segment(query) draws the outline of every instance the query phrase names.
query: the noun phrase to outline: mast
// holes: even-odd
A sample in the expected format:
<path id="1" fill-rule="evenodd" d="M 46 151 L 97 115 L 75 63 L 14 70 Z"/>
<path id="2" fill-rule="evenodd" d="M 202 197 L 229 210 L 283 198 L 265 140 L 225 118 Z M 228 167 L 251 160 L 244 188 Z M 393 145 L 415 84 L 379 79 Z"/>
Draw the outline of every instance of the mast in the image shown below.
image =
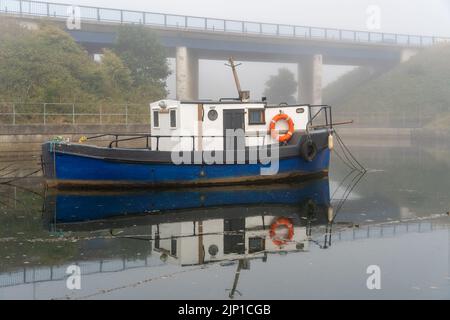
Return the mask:
<path id="1" fill-rule="evenodd" d="M 234 78 L 238 93 L 238 94 L 240 98 L 241 92 L 242 92 L 240 83 L 237 71 L 237 66 L 241 65 L 236 65 L 233 57 L 230 57 L 229 60 L 230 66 L 232 69 L 233 74 Z"/>
<path id="2" fill-rule="evenodd" d="M 238 265 L 237 269 L 235 273 L 235 277 L 233 282 L 233 286 L 231 290 L 230 291 L 229 298 L 232 299 L 234 298 L 236 292 L 239 293 L 240 296 L 241 294 L 237 289 L 238 284 L 241 271 L 244 265 L 244 260 L 242 259 L 240 259 L 238 263 Z"/>
<path id="3" fill-rule="evenodd" d="M 229 65 L 232 69 L 233 74 L 236 86 L 238 93 L 239 99 L 242 101 L 248 101 L 250 97 L 250 92 L 248 91 L 243 91 L 241 88 L 241 86 L 237 71 L 237 67 L 241 65 L 242 64 L 236 64 L 233 57 L 230 57 L 228 61 L 229 61 Z"/>

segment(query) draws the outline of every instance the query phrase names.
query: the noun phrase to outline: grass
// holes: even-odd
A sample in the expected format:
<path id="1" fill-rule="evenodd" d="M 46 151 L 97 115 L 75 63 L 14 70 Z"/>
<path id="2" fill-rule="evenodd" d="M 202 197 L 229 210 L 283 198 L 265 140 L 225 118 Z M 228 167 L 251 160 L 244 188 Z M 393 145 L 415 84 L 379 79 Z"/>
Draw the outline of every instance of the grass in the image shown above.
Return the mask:
<path id="1" fill-rule="evenodd" d="M 336 113 L 351 113 L 357 112 L 365 114 L 378 113 L 394 118 L 402 119 L 408 123 L 414 123 L 419 126 L 439 128 L 448 128 L 450 124 L 450 58 L 450 45 L 440 45 L 423 50 L 407 62 L 398 65 L 381 75 L 374 77 L 359 85 L 355 85 L 363 78 L 364 73 L 360 71 L 351 73 L 330 86 L 325 92 L 325 100 L 333 100 Z M 342 95 L 343 90 L 346 94 Z M 393 125 L 398 124 L 394 121 Z"/>

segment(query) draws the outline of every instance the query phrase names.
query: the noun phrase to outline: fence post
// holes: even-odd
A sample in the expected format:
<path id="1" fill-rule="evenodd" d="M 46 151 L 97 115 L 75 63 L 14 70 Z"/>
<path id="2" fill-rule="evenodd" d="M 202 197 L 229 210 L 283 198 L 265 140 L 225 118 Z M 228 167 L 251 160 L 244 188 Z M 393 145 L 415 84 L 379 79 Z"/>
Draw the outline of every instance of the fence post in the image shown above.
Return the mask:
<path id="1" fill-rule="evenodd" d="M 44 103 L 43 108 L 43 112 L 44 110 L 43 115 L 43 121 L 45 126 L 46 124 L 46 103 Z"/>
<path id="2" fill-rule="evenodd" d="M 127 126 L 128 124 L 128 104 L 125 104 L 125 121 Z"/>
<path id="3" fill-rule="evenodd" d="M 143 12 L 143 21 L 142 19 L 144 26 L 146 23 L 146 14 L 147 13 Z"/>
<path id="4" fill-rule="evenodd" d="M 21 17 L 23 12 L 22 5 L 22 0 L 20 0 L 19 2 L 20 12 Z"/>
<path id="5" fill-rule="evenodd" d="M 12 105 L 13 111 L 13 125 L 17 124 L 16 123 L 16 109 L 15 104 Z"/>
<path id="6" fill-rule="evenodd" d="M 72 107 L 72 124 L 75 125 L 75 105 L 73 102 Z"/>
<path id="7" fill-rule="evenodd" d="M 50 17 L 50 4 L 48 3 L 46 4 L 47 10 L 47 16 Z"/>

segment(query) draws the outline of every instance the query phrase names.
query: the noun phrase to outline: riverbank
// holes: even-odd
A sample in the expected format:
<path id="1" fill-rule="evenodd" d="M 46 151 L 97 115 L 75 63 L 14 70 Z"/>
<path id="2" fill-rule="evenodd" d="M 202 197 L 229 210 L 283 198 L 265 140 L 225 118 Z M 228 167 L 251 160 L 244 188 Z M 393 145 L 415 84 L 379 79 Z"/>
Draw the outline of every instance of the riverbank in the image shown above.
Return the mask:
<path id="1" fill-rule="evenodd" d="M 35 125 L 29 125 L 19 126 L 0 126 L 0 161 L 12 161 L 20 159 L 28 159 L 40 156 L 42 143 L 56 137 L 62 137 L 71 141 L 78 141 L 81 136 L 91 136 L 105 134 L 122 134 L 149 133 L 150 129 L 148 125 L 56 125 L 49 126 Z M 450 130 L 410 129 L 412 128 L 364 128 L 340 127 L 336 130 L 348 146 L 355 146 L 375 147 L 379 146 L 390 147 L 409 147 L 414 144 L 433 146 L 450 144 Z M 96 145 L 105 145 L 111 140 L 111 136 L 96 141 Z"/>
<path id="2" fill-rule="evenodd" d="M 5 160 L 10 160 L 28 158 L 32 156 L 40 155 L 41 151 L 41 144 L 55 137 L 62 137 L 71 141 L 78 141 L 81 136 L 92 136 L 104 134 L 123 134 L 121 135 L 140 133 L 147 133 L 151 131 L 149 125 L 138 125 L 58 125 L 46 126 L 40 125 L 0 126 L 0 159 Z M 99 139 L 96 143 L 101 143 L 111 140 L 111 138 L 107 139 Z"/>

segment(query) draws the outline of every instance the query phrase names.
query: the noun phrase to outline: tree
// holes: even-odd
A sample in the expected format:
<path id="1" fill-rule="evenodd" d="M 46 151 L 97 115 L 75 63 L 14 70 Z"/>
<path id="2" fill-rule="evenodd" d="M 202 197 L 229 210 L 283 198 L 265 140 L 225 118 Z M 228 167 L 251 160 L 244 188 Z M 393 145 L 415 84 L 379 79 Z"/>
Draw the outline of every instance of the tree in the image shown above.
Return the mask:
<path id="1" fill-rule="evenodd" d="M 6 100 L 29 102 L 69 102 L 90 101 L 97 98 L 97 94 L 102 86 L 102 77 L 98 66 L 92 61 L 84 50 L 66 33 L 60 29 L 50 24 L 41 24 L 37 30 L 25 30 L 18 24 L 14 27 L 6 30 L 21 30 L 16 36 L 4 36 L 1 41 L 0 60 L 0 97 Z"/>
<path id="2" fill-rule="evenodd" d="M 127 97 L 132 87 L 131 71 L 125 66 L 123 62 L 113 51 L 105 49 L 101 60 L 100 66 L 103 78 L 103 93 L 106 98 L 112 98 L 116 100 L 122 100 Z"/>
<path id="3" fill-rule="evenodd" d="M 153 32 L 142 26 L 123 26 L 119 28 L 114 51 L 122 60 L 131 72 L 131 77 L 133 84 L 133 89 L 130 96 L 131 100 L 147 102 L 159 99 L 167 96 L 166 84 L 166 80 L 170 73 L 165 50 L 160 43 L 158 38 Z"/>
<path id="4" fill-rule="evenodd" d="M 87 53 L 68 33 L 48 22 L 41 23 L 32 28 L 15 20 L 0 20 L 0 101 L 19 101 L 25 103 L 41 102 L 97 103 L 106 100 L 118 103 L 126 101 L 146 104 L 166 96 L 166 78 L 170 74 L 164 49 L 153 33 L 142 27 L 121 27 L 114 50 L 104 50 L 102 61 L 98 64 Z"/>
<path id="5" fill-rule="evenodd" d="M 264 94 L 267 98 L 269 103 L 278 104 L 284 102 L 290 104 L 294 104 L 297 100 L 294 96 L 297 91 L 297 83 L 294 74 L 289 70 L 285 68 L 278 69 L 278 74 L 270 77 L 270 78 L 266 83 L 266 88 Z"/>

